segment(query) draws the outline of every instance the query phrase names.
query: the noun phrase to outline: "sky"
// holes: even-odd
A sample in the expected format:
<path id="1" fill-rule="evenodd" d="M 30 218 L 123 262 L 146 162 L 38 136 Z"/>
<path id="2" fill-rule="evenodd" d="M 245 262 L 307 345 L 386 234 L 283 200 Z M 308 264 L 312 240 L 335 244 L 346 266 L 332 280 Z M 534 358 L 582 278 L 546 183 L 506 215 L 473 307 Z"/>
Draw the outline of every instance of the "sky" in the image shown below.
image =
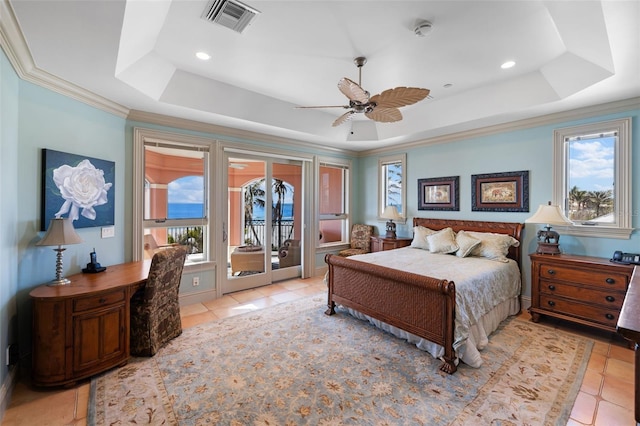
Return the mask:
<path id="1" fill-rule="evenodd" d="M 614 175 L 614 167 L 615 137 L 607 137 L 603 138 L 570 142 L 570 159 L 569 168 L 570 172 L 569 181 L 569 190 L 576 185 L 580 190 L 593 191 L 601 191 L 613 189 Z"/>
<path id="2" fill-rule="evenodd" d="M 204 185 L 203 176 L 186 176 L 171 182 L 168 186 L 168 203 L 174 204 L 175 203 L 190 203 L 201 204 L 203 203 Z"/>

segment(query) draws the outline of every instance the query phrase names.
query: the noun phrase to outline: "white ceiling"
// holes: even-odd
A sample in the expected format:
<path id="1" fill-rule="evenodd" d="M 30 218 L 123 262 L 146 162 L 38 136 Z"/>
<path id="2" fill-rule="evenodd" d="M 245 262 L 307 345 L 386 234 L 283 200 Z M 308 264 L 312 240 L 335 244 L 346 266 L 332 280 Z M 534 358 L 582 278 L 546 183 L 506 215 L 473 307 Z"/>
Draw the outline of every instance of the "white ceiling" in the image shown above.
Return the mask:
<path id="1" fill-rule="evenodd" d="M 640 96 L 640 1 L 280 1 L 248 0 L 244 1 L 261 12 L 242 34 L 200 18 L 207 0 L 94 0 L 72 1 L 1 0 L 12 9 L 36 67 L 131 110 L 150 112 L 357 151 L 384 147 L 460 131 Z M 352 60 L 359 55 L 369 58 L 362 70 L 362 86 L 373 95 L 397 85 L 430 88 L 432 98 L 401 109 L 405 119 L 396 123 L 376 123 L 360 115 L 338 128 L 330 125 L 345 109 L 298 109 L 294 106 L 347 104 L 346 98 L 339 91 L 336 84 L 342 76 L 358 81 L 358 71 Z M 416 36 L 413 29 L 420 18 L 433 22 L 433 31 L 425 37 Z M 503 71 L 499 66 L 507 60 L 514 60 L 517 66 Z M 194 56 L 200 50 L 213 56 L 206 62 Z"/>

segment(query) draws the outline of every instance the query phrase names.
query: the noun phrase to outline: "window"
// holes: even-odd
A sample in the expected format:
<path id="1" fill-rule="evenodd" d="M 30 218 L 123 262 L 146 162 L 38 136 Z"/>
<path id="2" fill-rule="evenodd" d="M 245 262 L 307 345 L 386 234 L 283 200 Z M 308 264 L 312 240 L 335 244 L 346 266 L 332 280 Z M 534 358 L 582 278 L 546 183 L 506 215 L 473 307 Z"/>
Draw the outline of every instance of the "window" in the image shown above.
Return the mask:
<path id="1" fill-rule="evenodd" d="M 349 240 L 350 219 L 349 216 L 349 178 L 350 164 L 332 160 L 332 162 L 319 162 L 317 175 L 318 189 L 318 226 L 319 234 L 318 245 L 321 246 L 341 244 L 346 244 Z"/>
<path id="2" fill-rule="evenodd" d="M 163 134 L 136 129 L 135 136 L 136 170 L 136 182 L 142 182 L 143 190 L 134 190 L 134 226 L 136 234 L 134 252 L 138 259 L 151 258 L 157 248 L 173 244 L 180 244 L 188 247 L 187 265 L 201 263 L 209 259 L 209 173 L 209 142 L 198 140 L 188 136 Z"/>
<path id="3" fill-rule="evenodd" d="M 404 183 L 406 166 L 406 154 L 380 158 L 379 163 L 379 186 L 380 190 L 379 194 L 378 213 L 379 218 L 387 206 L 395 206 L 402 217 L 406 219 L 405 204 L 406 206 L 406 188 Z"/>
<path id="4" fill-rule="evenodd" d="M 554 185 L 553 202 L 561 207 L 564 213 L 574 223 L 564 231 L 569 235 L 592 236 L 612 238 L 629 238 L 632 231 L 631 224 L 631 119 L 627 118 L 555 130 L 554 135 Z"/>

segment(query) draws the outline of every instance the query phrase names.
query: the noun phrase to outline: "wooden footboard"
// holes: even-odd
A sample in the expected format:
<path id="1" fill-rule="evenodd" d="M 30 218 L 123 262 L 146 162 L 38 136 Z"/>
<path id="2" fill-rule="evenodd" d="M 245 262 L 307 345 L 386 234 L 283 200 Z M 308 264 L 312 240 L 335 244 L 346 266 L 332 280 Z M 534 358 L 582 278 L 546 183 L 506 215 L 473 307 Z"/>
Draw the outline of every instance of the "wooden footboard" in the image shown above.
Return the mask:
<path id="1" fill-rule="evenodd" d="M 453 346 L 455 310 L 455 286 L 453 282 L 402 271 L 397 271 L 384 267 L 334 255 L 327 253 L 325 260 L 329 267 L 328 294 L 328 308 L 325 314 L 330 315 L 335 314 L 335 305 L 339 304 L 352 309 L 440 345 L 444 347 L 444 362 L 439 369 L 450 374 L 456 372 L 455 357 Z"/>

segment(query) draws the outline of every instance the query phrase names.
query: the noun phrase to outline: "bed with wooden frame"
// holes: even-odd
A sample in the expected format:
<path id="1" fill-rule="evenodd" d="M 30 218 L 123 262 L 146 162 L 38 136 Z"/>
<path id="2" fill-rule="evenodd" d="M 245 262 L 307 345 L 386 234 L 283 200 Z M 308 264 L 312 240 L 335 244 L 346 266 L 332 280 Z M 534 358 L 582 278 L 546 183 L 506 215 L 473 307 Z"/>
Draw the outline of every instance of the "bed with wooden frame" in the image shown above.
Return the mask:
<path id="1" fill-rule="evenodd" d="M 454 331 L 456 315 L 456 285 L 452 280 L 440 279 L 330 254 L 324 258 L 328 266 L 328 308 L 325 313 L 329 315 L 335 314 L 336 304 L 352 309 L 367 316 L 442 346 L 444 350 L 442 357 L 443 363 L 439 369 L 451 375 L 457 370 L 454 346 Z M 520 223 L 414 218 L 412 225 L 425 227 L 437 231 L 450 227 L 455 233 L 461 230 L 488 233 L 506 234 L 520 241 L 524 225 Z M 519 269 L 521 265 L 521 251 L 519 245 L 510 247 L 507 257 L 516 261 Z"/>

